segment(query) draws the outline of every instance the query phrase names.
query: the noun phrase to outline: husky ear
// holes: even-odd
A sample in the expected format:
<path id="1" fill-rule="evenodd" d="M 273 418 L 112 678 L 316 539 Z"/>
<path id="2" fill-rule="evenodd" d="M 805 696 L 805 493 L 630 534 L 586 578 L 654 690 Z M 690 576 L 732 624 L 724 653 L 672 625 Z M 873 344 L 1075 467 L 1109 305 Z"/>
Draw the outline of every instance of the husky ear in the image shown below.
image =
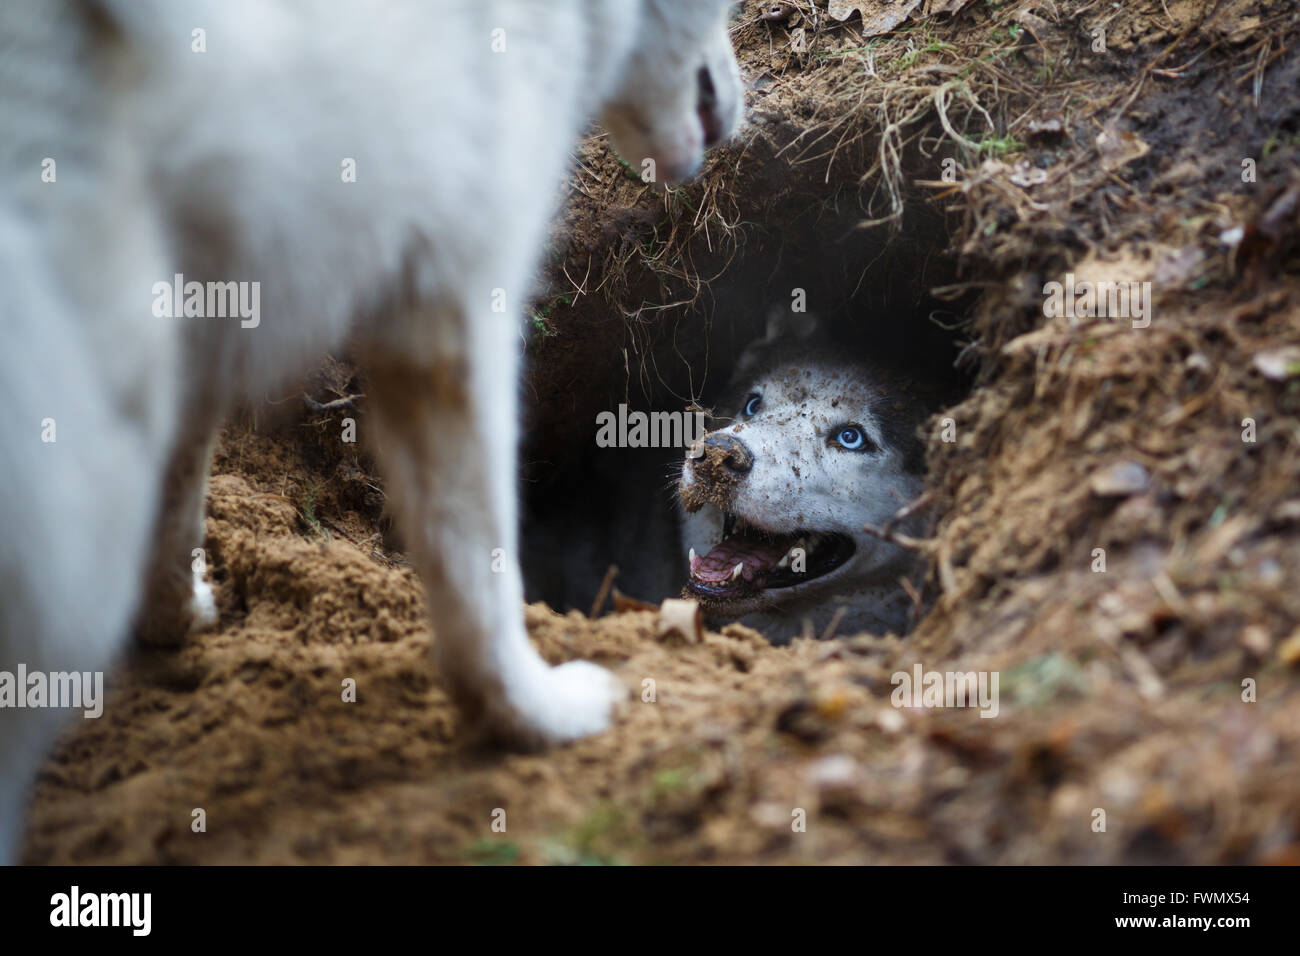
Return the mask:
<path id="1" fill-rule="evenodd" d="M 818 333 L 820 322 L 815 316 L 807 313 L 795 313 L 780 307 L 773 307 L 768 314 L 765 338 L 753 340 L 743 351 L 736 362 L 735 375 L 745 375 L 783 345 L 808 341 Z"/>
<path id="2" fill-rule="evenodd" d="M 797 313 L 781 307 L 775 307 L 769 312 L 765 342 L 774 343 L 783 339 L 805 341 L 811 338 L 817 333 L 820 323 L 815 315 L 801 312 Z"/>

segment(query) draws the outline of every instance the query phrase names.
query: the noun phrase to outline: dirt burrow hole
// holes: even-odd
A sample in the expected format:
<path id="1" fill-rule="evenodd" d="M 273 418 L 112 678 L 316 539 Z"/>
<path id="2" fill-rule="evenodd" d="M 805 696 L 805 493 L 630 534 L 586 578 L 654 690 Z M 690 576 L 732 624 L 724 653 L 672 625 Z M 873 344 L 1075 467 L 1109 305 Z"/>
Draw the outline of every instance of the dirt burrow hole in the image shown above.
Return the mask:
<path id="1" fill-rule="evenodd" d="M 935 413 L 968 390 L 972 371 L 959 362 L 972 295 L 935 296 L 956 280 L 956 266 L 944 217 L 921 196 L 908 197 L 895 224 L 862 229 L 881 203 L 879 183 L 850 172 L 853 157 L 818 161 L 777 145 L 796 143 L 794 129 L 752 140 L 731 171 L 713 171 L 721 191 L 706 190 L 692 234 L 685 240 L 670 231 L 683 219 L 680 204 L 699 200 L 698 190 L 658 194 L 626 177 L 636 205 L 601 209 L 599 222 L 569 214 L 564 262 L 533 309 L 528 376 L 523 395 L 526 440 L 522 458 L 524 517 L 522 544 L 527 597 L 563 610 L 589 611 L 611 564 L 619 570 L 613 585 L 629 596 L 652 602 L 678 595 L 686 581 L 674 487 L 684 448 L 598 447 L 597 416 L 604 412 L 683 412 L 695 404 L 707 410 L 731 378 L 735 362 L 746 345 L 763 337 L 770 315 L 784 311 L 796 322 L 812 319 L 821 335 L 852 354 L 901 373 L 914 398 Z"/>

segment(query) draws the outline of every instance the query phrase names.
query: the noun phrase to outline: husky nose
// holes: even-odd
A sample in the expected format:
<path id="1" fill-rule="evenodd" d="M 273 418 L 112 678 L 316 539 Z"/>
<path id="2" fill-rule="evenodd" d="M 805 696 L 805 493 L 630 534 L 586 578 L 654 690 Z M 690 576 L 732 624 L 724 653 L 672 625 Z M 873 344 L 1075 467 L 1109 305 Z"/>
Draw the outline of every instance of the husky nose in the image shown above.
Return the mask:
<path id="1" fill-rule="evenodd" d="M 746 474 L 751 470 L 754 460 L 752 453 L 744 443 L 737 438 L 724 434 L 715 434 L 707 437 L 704 441 L 706 458 L 720 462 L 729 471 L 737 476 Z"/>

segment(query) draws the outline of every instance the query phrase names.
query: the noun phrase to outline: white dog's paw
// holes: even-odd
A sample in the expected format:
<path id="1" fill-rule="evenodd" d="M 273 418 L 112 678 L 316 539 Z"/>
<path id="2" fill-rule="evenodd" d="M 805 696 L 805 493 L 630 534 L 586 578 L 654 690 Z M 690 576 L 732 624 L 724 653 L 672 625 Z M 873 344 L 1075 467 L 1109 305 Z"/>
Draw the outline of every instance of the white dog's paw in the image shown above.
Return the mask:
<path id="1" fill-rule="evenodd" d="M 213 590 L 204 578 L 203 573 L 195 570 L 193 581 L 193 590 L 188 607 L 190 619 L 189 630 L 193 632 L 205 630 L 215 625 L 219 619 Z"/>
<path id="2" fill-rule="evenodd" d="M 627 688 L 613 673 L 588 661 L 575 660 L 553 668 L 546 668 L 533 672 L 526 686 L 509 688 L 513 715 L 505 732 L 523 743 L 561 744 L 608 730 L 628 696 Z"/>
<path id="3" fill-rule="evenodd" d="M 548 731 L 553 740 L 571 740 L 608 730 L 627 698 L 627 688 L 614 674 L 604 668 L 584 660 L 574 660 L 553 668 L 549 673 L 554 686 L 552 692 L 560 703 L 558 719 Z"/>
<path id="4" fill-rule="evenodd" d="M 203 572 L 195 571 L 189 576 L 173 575 L 160 582 L 156 582 L 146 598 L 135 625 L 135 633 L 138 640 L 146 645 L 162 647 L 176 647 L 182 645 L 188 635 L 208 629 L 217 623 L 219 617 L 213 590 L 204 578 Z"/>

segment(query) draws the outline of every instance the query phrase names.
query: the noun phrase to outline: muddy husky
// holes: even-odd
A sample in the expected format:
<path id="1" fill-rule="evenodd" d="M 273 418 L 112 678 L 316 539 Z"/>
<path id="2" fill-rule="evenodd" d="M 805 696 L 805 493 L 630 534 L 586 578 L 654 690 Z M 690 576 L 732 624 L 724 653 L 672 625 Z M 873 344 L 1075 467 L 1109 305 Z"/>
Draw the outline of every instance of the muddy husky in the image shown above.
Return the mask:
<path id="1" fill-rule="evenodd" d="M 355 4 L 336 0 L 22 0 L 0 4 L 0 477 L 0 674 L 101 672 L 132 630 L 156 642 L 174 642 L 215 617 L 202 566 L 204 484 L 213 434 L 234 400 L 259 397 L 302 375 L 323 352 L 350 344 L 370 382 L 366 419 L 413 562 L 427 586 L 443 677 L 469 714 L 512 741 L 567 741 L 605 728 L 626 690 L 610 673 L 583 660 L 550 669 L 531 646 L 524 628 L 516 543 L 516 387 L 522 311 L 534 262 L 573 145 L 590 119 L 601 117 L 624 158 L 663 183 L 694 174 L 706 146 L 729 135 L 739 119 L 742 92 L 722 0 L 400 0 Z M 0 862 L 15 852 L 24 793 L 59 726 L 57 709 L 0 705 Z"/>
<path id="2" fill-rule="evenodd" d="M 863 524 L 881 527 L 921 493 L 922 450 L 916 431 L 925 414 L 884 372 L 833 349 L 796 339 L 780 320 L 774 320 L 765 339 L 745 351 L 728 392 L 714 410 L 713 430 L 685 457 L 678 489 L 683 511 L 682 532 L 690 574 L 684 594 L 700 601 L 710 620 L 741 620 L 779 643 L 808 630 L 819 636 L 838 616 L 837 633 L 904 631 L 912 602 L 898 580 L 915 569 L 914 555 L 863 531 Z M 898 525 L 899 530 L 915 530 L 917 515 Z"/>

